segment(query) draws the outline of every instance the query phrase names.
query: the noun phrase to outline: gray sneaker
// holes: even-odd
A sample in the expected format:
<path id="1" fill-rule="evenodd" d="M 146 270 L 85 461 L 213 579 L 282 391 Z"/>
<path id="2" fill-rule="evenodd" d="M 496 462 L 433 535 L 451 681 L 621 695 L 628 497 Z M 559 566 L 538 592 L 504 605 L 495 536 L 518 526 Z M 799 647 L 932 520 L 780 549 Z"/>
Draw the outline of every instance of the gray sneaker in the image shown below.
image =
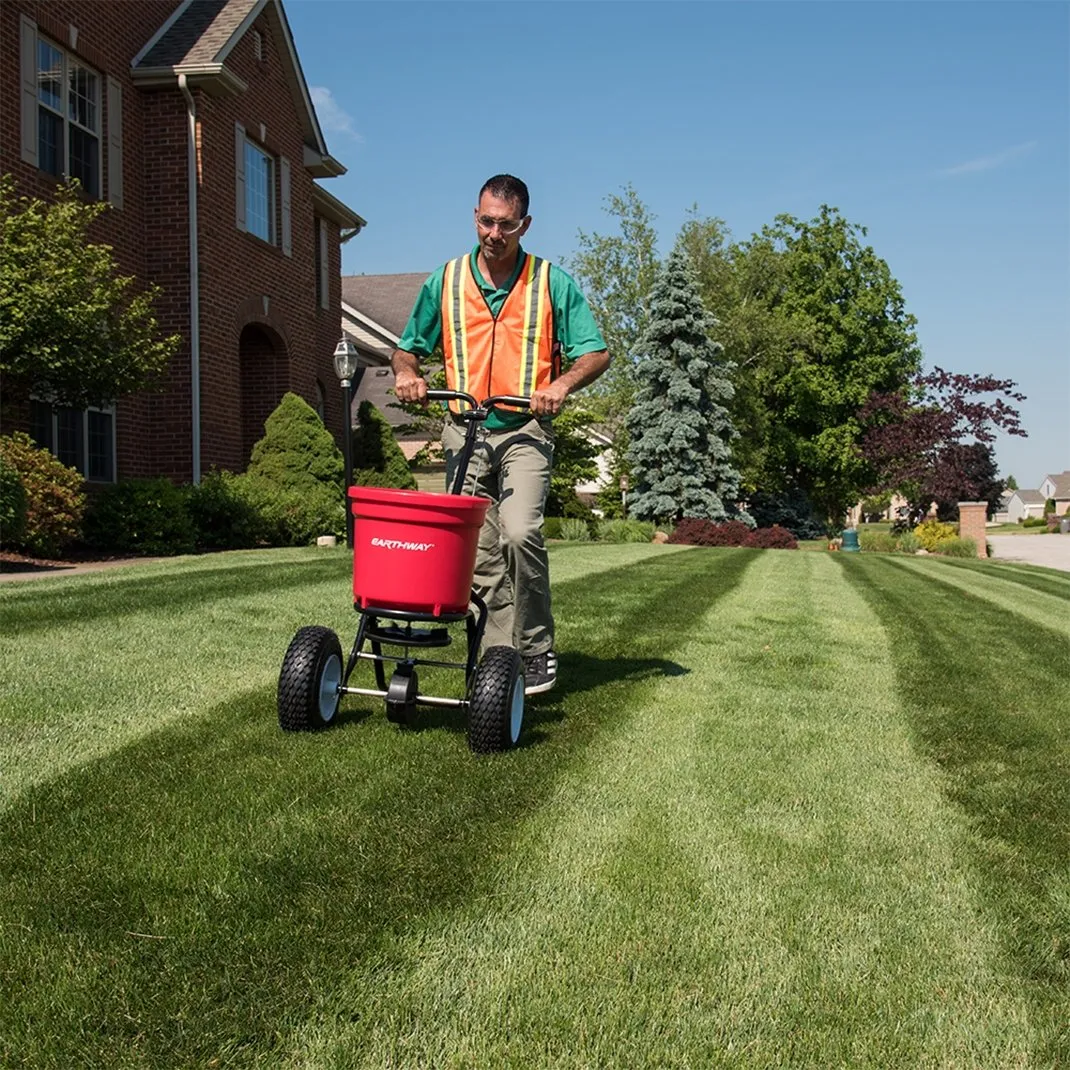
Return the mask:
<path id="1" fill-rule="evenodd" d="M 556 684 L 557 664 L 557 655 L 552 649 L 544 653 L 524 658 L 525 695 L 529 696 L 546 692 L 552 689 Z"/>

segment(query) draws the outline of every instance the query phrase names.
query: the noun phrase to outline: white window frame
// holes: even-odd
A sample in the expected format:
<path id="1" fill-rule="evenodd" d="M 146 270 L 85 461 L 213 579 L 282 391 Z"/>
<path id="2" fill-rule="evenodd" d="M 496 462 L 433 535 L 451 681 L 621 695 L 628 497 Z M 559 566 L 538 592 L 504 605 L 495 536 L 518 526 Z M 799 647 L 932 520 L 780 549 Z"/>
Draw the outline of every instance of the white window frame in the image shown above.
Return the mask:
<path id="1" fill-rule="evenodd" d="M 244 144 L 245 229 L 251 234 L 272 245 L 277 243 L 275 178 L 277 162 L 273 156 L 257 143 L 246 137 Z M 253 201 L 254 192 L 253 173 L 249 163 L 263 160 L 266 172 L 266 213 L 267 235 L 254 228 L 256 217 L 253 210 L 256 206 Z"/>
<path id="2" fill-rule="evenodd" d="M 103 199 L 103 168 L 105 149 L 103 138 L 103 88 L 105 81 L 101 73 L 46 36 L 36 32 L 33 56 L 37 80 L 35 120 L 36 124 L 37 162 L 38 169 L 45 170 L 40 152 L 41 110 L 46 111 L 60 120 L 62 132 L 61 145 L 61 157 L 58 178 L 70 178 L 70 147 L 72 127 L 92 137 L 96 142 L 95 191 L 82 186 L 87 195 L 97 199 Z M 94 79 L 94 95 L 88 102 L 93 110 L 96 129 L 77 120 L 71 113 L 72 74 L 75 69 L 83 70 Z M 53 50 L 60 56 L 60 109 L 42 98 L 42 72 L 39 60 L 42 44 Z"/>
<path id="3" fill-rule="evenodd" d="M 70 411 L 78 413 L 81 417 L 81 463 L 74 466 L 87 481 L 98 483 L 113 483 L 117 481 L 117 457 L 116 410 L 114 405 L 102 406 L 90 406 L 80 411 L 69 406 L 61 406 L 41 398 L 32 398 L 35 403 L 49 406 L 51 422 L 48 444 L 38 442 L 38 446 L 45 446 L 59 460 L 59 417 L 61 411 Z M 108 445 L 111 476 L 107 480 L 89 476 L 90 455 L 89 446 L 89 413 L 100 413 L 110 417 L 110 432 Z"/>

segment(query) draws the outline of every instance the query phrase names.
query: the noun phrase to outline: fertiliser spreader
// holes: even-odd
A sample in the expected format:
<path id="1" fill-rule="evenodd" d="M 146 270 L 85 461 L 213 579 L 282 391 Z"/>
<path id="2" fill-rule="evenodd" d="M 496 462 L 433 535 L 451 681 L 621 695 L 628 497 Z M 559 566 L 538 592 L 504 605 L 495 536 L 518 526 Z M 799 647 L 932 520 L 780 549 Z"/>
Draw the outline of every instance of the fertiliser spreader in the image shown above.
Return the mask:
<path id="1" fill-rule="evenodd" d="M 459 415 L 466 423 L 466 438 L 450 494 L 355 486 L 347 489 L 353 517 L 353 599 L 359 622 L 352 650 L 344 663 L 338 634 L 323 626 L 303 626 L 294 636 L 284 658 L 278 684 L 278 717 L 282 730 L 297 731 L 325 727 L 333 721 L 345 694 L 385 699 L 387 719 L 400 725 L 412 725 L 418 706 L 461 709 L 467 712 L 469 748 L 477 752 L 503 751 L 517 744 L 522 725 L 525 687 L 522 658 L 513 647 L 490 647 L 478 658 L 487 618 L 487 604 L 471 589 L 479 535 L 490 501 L 461 493 L 482 424 L 496 404 L 527 408 L 527 398 L 495 396 L 479 404 L 470 395 L 448 389 L 428 392 L 429 401 L 463 401 L 468 407 Z M 464 669 L 466 686 L 464 698 L 427 695 L 419 691 L 417 666 Z M 432 660 L 426 652 L 449 646 L 453 638 L 449 625 L 464 623 L 468 650 L 464 661 Z M 350 678 L 361 661 L 372 662 L 376 687 L 350 687 Z M 394 667 L 388 681 L 387 666 Z"/>

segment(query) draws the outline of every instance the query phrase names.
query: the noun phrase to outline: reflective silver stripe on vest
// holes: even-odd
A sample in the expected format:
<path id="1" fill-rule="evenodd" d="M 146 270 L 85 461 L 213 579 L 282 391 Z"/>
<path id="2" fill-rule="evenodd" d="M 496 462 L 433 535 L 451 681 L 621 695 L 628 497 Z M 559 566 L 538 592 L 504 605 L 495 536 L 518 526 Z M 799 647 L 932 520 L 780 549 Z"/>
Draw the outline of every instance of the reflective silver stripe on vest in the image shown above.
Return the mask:
<path id="1" fill-rule="evenodd" d="M 455 259 L 452 266 L 450 297 L 450 313 L 453 330 L 454 352 L 454 362 L 457 374 L 456 390 L 468 393 L 467 357 L 463 310 L 465 277 L 467 256 Z M 460 406 L 462 411 L 469 406 L 461 401 Z"/>
<path id="2" fill-rule="evenodd" d="M 531 273 L 531 283 L 528 290 L 529 312 L 526 326 L 522 365 L 523 371 L 519 394 L 524 397 L 530 397 L 535 388 L 538 356 L 537 349 L 538 329 L 541 310 L 542 276 L 547 267 L 544 259 L 532 256 L 533 265 Z"/>

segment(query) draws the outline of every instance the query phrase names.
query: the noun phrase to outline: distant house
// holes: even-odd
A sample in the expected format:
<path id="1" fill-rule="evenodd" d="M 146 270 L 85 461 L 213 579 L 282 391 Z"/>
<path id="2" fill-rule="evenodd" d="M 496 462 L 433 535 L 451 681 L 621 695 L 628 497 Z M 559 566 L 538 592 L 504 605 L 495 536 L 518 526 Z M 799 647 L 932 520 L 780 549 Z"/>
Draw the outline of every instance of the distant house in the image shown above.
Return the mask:
<path id="1" fill-rule="evenodd" d="M 341 331 L 358 349 L 358 371 L 354 381 L 353 416 L 354 421 L 362 401 L 371 401 L 392 425 L 403 452 L 409 460 L 428 443 L 428 435 L 404 431 L 409 417 L 394 405 L 393 376 L 389 367 L 390 358 L 408 321 L 419 290 L 429 273 L 403 273 L 383 275 L 353 275 L 341 277 Z"/>
<path id="2" fill-rule="evenodd" d="M 121 270 L 163 290 L 156 308 L 162 331 L 182 336 L 161 392 L 120 398 L 106 408 L 77 411 L 56 406 L 43 397 L 8 413 L 6 430 L 25 430 L 94 483 L 157 474 L 194 483 L 212 466 L 242 471 L 267 418 L 287 390 L 304 397 L 341 437 L 341 407 L 326 405 L 328 391 L 338 391 L 332 363 L 340 310 L 340 244 L 361 230 L 364 220 L 319 184 L 346 171 L 327 149 L 280 0 L 4 0 L 0 10 L 0 155 L 20 194 L 49 199 L 64 176 L 77 177 L 88 199 L 109 202 L 112 208 L 93 225 L 92 239 L 112 245 Z"/>
<path id="3" fill-rule="evenodd" d="M 1032 517 L 1042 517 L 1045 500 L 1045 496 L 1038 490 L 1018 489 L 1011 492 L 1007 500 L 1006 510 L 1007 522 L 1016 523 Z"/>
<path id="4" fill-rule="evenodd" d="M 1070 469 L 1058 474 L 1048 474 L 1040 484 L 1039 492 L 1044 500 L 1053 499 L 1055 503 L 1055 514 L 1061 516 L 1070 512 Z"/>

